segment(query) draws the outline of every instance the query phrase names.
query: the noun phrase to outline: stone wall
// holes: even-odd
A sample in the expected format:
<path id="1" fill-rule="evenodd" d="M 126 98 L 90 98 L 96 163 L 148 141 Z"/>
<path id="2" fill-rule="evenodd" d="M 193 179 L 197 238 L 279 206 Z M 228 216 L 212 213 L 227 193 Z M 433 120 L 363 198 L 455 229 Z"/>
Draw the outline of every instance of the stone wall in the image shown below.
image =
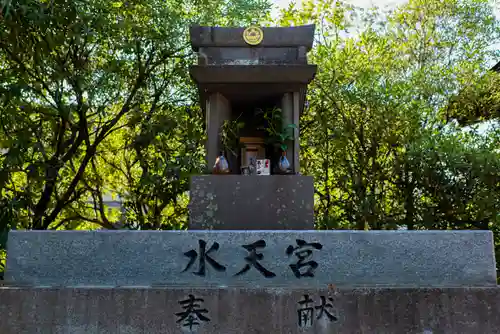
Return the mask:
<path id="1" fill-rule="evenodd" d="M 311 334 L 354 333 L 385 334 L 477 334 L 500 333 L 500 290 L 495 288 L 399 289 L 300 289 L 199 289 L 143 288 L 111 289 L 91 288 L 0 288 L 0 334 L 88 334 L 92 333 L 163 334 L 193 333 L 206 334 L 287 334 L 304 333 Z M 191 294 L 195 300 L 202 317 L 183 315 Z M 189 331 L 189 319 L 199 323 Z M 309 304 L 298 304 L 305 299 L 310 300 Z"/>

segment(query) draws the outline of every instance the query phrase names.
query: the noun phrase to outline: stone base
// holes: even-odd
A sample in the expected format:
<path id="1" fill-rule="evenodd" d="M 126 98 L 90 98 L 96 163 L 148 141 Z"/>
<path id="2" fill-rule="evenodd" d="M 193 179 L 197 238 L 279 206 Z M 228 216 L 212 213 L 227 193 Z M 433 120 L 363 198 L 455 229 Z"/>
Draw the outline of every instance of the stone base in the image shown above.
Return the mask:
<path id="1" fill-rule="evenodd" d="M 387 286 L 396 287 L 474 287 L 496 286 L 496 275 L 492 233 L 488 231 L 247 231 L 104 231 L 13 231 L 9 234 L 5 280 L 11 284 L 37 286 L 147 286 L 220 287 L 244 287 L 321 288 L 331 283 L 339 287 Z M 249 245 L 254 245 L 256 254 L 262 254 L 253 264 Z M 310 251 L 310 255 L 300 265 L 298 252 Z M 199 256 L 205 253 L 204 266 Z M 311 261 L 316 262 L 316 268 L 310 267 Z"/>
<path id="2" fill-rule="evenodd" d="M 313 334 L 352 333 L 389 334 L 479 334 L 500 333 L 500 288 L 390 289 L 343 289 L 327 288 L 315 290 L 271 289 L 184 289 L 162 288 L 13 288 L 5 287 L 0 289 L 0 334 L 87 334 L 91 333 L 166 334 L 196 333 L 205 334 L 261 334 L 265 333 L 282 334 L 308 333 Z M 201 311 L 197 314 L 187 315 L 182 319 L 182 312 L 186 311 L 190 295 L 196 299 L 194 308 Z M 308 297 L 309 304 L 298 303 Z M 188 330 L 191 319 L 192 331 Z"/>
<path id="3" fill-rule="evenodd" d="M 294 175 L 288 176 L 282 175 L 260 176 L 226 175 L 208 175 L 192 177 L 190 189 L 190 213 L 189 230 L 204 230 L 208 229 L 221 230 L 314 230 L 314 193 L 313 178 L 309 176 Z"/>

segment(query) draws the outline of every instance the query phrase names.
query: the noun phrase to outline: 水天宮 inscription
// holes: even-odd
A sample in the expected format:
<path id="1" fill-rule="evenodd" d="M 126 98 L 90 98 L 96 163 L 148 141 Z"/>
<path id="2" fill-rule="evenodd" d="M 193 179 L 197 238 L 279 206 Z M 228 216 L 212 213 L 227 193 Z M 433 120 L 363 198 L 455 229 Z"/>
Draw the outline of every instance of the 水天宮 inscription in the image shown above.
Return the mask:
<path id="1" fill-rule="evenodd" d="M 295 247 L 291 245 L 287 247 L 286 254 L 290 257 L 293 253 L 298 259 L 297 263 L 290 264 L 290 267 L 297 278 L 306 277 L 314 277 L 314 270 L 318 267 L 318 263 L 311 259 L 313 254 L 313 249 L 320 250 L 323 248 L 323 245 L 317 242 L 309 243 L 301 239 L 297 239 L 296 242 L 297 246 Z M 301 272 L 301 268 L 308 267 L 305 272 Z"/>
<path id="2" fill-rule="evenodd" d="M 247 263 L 242 270 L 238 272 L 235 276 L 241 275 L 251 269 L 252 266 L 260 272 L 263 276 L 267 278 L 271 278 L 276 276 L 276 274 L 266 269 L 263 265 L 258 262 L 264 258 L 263 253 L 257 253 L 257 249 L 266 247 L 266 241 L 262 240 L 255 241 L 257 242 L 241 246 L 249 252 L 249 255 L 245 259 Z"/>
<path id="3" fill-rule="evenodd" d="M 324 318 L 331 322 L 335 322 L 339 319 L 332 313 L 331 309 L 333 309 L 333 298 L 331 297 L 320 296 L 320 304 L 314 306 L 314 301 L 308 294 L 304 294 L 302 299 L 298 302 L 299 306 L 297 310 L 298 322 L 298 327 L 303 328 L 312 327 L 314 320 L 319 320 Z"/>
<path id="4" fill-rule="evenodd" d="M 290 245 L 286 248 L 285 253 L 288 257 L 295 255 L 297 260 L 289 266 L 296 278 L 307 277 L 314 277 L 314 273 L 319 265 L 316 261 L 312 260 L 314 250 L 320 251 L 324 246 L 318 242 L 307 242 L 302 239 L 296 239 L 296 245 Z M 209 249 L 206 251 L 207 241 L 200 239 L 198 241 L 198 251 L 191 249 L 183 254 L 190 259 L 188 263 L 182 272 L 188 271 L 198 259 L 198 270 L 191 272 L 195 275 L 205 277 L 207 270 L 207 262 L 216 272 L 225 272 L 227 267 L 214 259 L 209 253 L 216 253 L 220 248 L 219 242 L 213 242 Z M 252 243 L 241 245 L 249 254 L 243 259 L 248 263 L 233 276 L 239 276 L 244 274 L 254 268 L 266 278 L 272 278 L 278 276 L 268 269 L 260 262 L 264 260 L 264 254 L 258 251 L 264 249 L 267 245 L 265 240 L 260 239 Z"/>
<path id="5" fill-rule="evenodd" d="M 206 241 L 200 239 L 198 242 L 199 244 L 199 254 L 193 249 L 183 254 L 191 259 L 190 260 L 183 272 L 189 270 L 198 257 L 199 259 L 198 271 L 192 273 L 199 276 L 205 276 L 206 272 L 206 262 L 212 266 L 216 271 L 221 272 L 225 271 L 226 267 L 222 265 L 213 259 L 209 254 L 212 252 L 216 252 L 220 247 L 219 243 L 214 242 L 210 248 L 206 252 Z"/>

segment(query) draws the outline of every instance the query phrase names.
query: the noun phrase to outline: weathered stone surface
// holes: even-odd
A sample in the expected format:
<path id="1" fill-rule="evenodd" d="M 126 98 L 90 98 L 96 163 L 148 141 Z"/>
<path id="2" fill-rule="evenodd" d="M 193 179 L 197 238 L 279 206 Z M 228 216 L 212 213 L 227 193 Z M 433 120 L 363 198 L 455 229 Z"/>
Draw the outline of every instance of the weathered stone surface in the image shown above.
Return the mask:
<path id="1" fill-rule="evenodd" d="M 201 47 L 249 47 L 242 37 L 245 27 L 219 27 L 197 26 L 192 26 L 190 29 L 190 40 L 193 50 L 197 51 Z M 303 25 L 305 26 L 285 27 L 262 27 L 264 38 L 258 47 L 305 47 L 309 51 L 312 47 L 314 37 L 315 25 Z"/>
<path id="2" fill-rule="evenodd" d="M 279 64 L 307 64 L 307 59 L 305 55 L 300 53 L 298 47 L 294 48 L 287 48 L 271 47 L 267 48 L 261 47 L 251 47 L 245 46 L 247 47 L 221 48 L 217 47 L 201 48 L 198 51 L 198 65 L 249 65 L 264 64 L 268 65 Z M 306 50 L 300 50 L 304 52 Z"/>
<path id="3" fill-rule="evenodd" d="M 208 229 L 227 230 L 314 230 L 314 193 L 313 178 L 309 176 L 294 175 L 288 176 L 282 175 L 260 176 L 224 175 L 192 176 L 190 188 L 190 213 L 189 230 L 204 230 Z"/>
<path id="4" fill-rule="evenodd" d="M 206 334 L 232 334 L 239 333 L 250 334 L 277 333 L 329 334 L 333 333 L 348 334 L 359 333 L 382 334 L 487 334 L 500 333 L 500 288 L 410 289 L 306 289 L 302 290 L 292 289 L 197 289 L 141 288 L 120 289 L 74 288 L 49 289 L 45 288 L 0 288 L 0 334 L 74 334 L 81 333 L 178 334 L 190 332 L 176 314 L 184 311 L 179 301 L 188 299 L 190 294 L 204 300 L 197 302 L 199 308 L 208 311 L 202 314 L 210 321 L 198 321 L 201 325 L 193 327 L 193 333 Z M 321 305 L 321 295 L 330 306 L 325 309 L 336 318 L 329 319 L 326 313 L 320 314 L 320 309 L 313 309 L 312 326 L 300 328 L 299 323 L 299 309 Z M 298 305 L 306 293 L 313 302 L 308 305 Z"/>
<path id="5" fill-rule="evenodd" d="M 92 231 L 15 231 L 9 234 L 7 264 L 5 278 L 9 284 L 56 286 L 75 286 L 90 285 L 113 286 L 162 285 L 196 287 L 323 287 L 331 283 L 339 287 L 354 286 L 442 287 L 465 286 L 496 286 L 496 275 L 491 231 L 422 231 L 418 232 L 374 231 L 366 232 L 342 231 Z M 299 263 L 297 253 L 287 255 L 287 246 L 296 246 L 296 239 L 323 244 L 321 250 L 311 248 L 311 258 L 307 257 L 303 262 L 315 261 L 319 264 L 312 277 L 296 277 L 290 265 Z M 260 241 L 265 241 L 266 247 L 255 250 L 264 257 L 257 261 L 276 276 L 267 278 L 250 263 L 250 253 L 242 246 Z M 200 268 L 200 258 L 193 259 L 192 267 L 183 272 L 190 261 L 189 255 L 201 255 L 199 240 L 206 241 L 206 255 L 226 268 L 217 272 L 208 257 L 205 262 L 205 277 L 195 274 Z M 310 267 L 306 265 L 299 270 L 304 275 Z M 235 275 L 247 266 L 248 271 L 240 275 Z M 214 246 L 217 241 L 219 249 Z"/>

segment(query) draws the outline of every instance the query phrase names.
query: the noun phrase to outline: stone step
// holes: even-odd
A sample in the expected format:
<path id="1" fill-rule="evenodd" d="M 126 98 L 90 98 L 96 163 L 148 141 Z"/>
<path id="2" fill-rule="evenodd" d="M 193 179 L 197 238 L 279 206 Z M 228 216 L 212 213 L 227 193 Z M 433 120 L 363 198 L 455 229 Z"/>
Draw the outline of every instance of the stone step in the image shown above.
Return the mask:
<path id="1" fill-rule="evenodd" d="M 101 288 L 33 288 L 0 288 L 0 334 L 87 334 L 91 333 L 166 334 L 194 333 L 207 334 L 264 334 L 293 334 L 297 333 L 324 334 L 338 333 L 343 334 L 364 333 L 377 334 L 485 334 L 500 333 L 500 288 L 399 289 L 395 288 L 333 289 L 215 289 L 135 288 L 123 289 Z"/>
<path id="2" fill-rule="evenodd" d="M 5 279 L 9 284 L 55 286 L 84 286 L 88 285 L 111 286 L 247 287 L 291 287 L 323 288 L 330 284 L 340 287 L 380 286 L 413 287 L 496 286 L 496 276 L 492 232 L 486 231 L 240 231 L 14 231 L 9 234 Z"/>

